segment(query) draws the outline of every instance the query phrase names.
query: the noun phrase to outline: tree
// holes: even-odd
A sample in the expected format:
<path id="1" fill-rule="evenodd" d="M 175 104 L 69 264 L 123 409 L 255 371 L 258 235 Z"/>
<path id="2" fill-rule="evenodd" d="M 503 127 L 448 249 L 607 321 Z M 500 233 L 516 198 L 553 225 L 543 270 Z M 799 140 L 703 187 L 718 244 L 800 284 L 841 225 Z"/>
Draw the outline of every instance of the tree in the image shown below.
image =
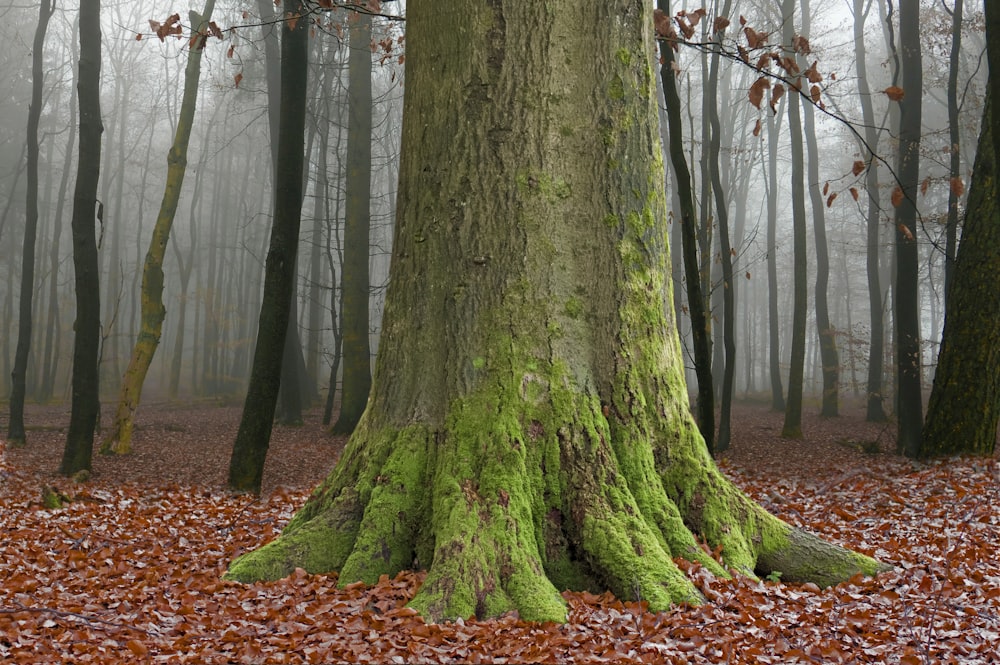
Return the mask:
<path id="1" fill-rule="evenodd" d="M 785 101 L 781 99 L 776 113 L 767 115 L 768 154 L 767 195 L 767 234 L 768 314 L 768 341 L 769 375 L 771 390 L 771 408 L 775 411 L 785 411 L 785 403 L 780 366 L 780 325 L 778 305 L 777 248 L 776 236 L 778 191 L 777 161 L 779 137 L 778 126 Z"/>
<path id="2" fill-rule="evenodd" d="M 38 131 L 42 108 L 43 76 L 43 55 L 45 36 L 49 20 L 55 10 L 50 0 L 41 0 L 39 16 L 32 47 L 32 91 L 27 124 L 27 182 L 25 228 L 23 244 L 18 326 L 18 338 L 12 375 L 12 389 L 10 401 L 10 417 L 8 425 L 8 440 L 15 445 L 25 443 L 24 408 L 27 387 L 26 378 L 32 330 L 32 303 L 35 286 L 34 281 L 35 250 L 38 218 L 38 198 L 39 146 Z"/>
<path id="3" fill-rule="evenodd" d="M 370 282 L 369 272 L 372 108 L 371 73 L 372 68 L 371 37 L 371 16 L 365 13 L 358 13 L 351 18 L 349 35 L 348 130 L 347 145 L 344 262 L 341 274 L 344 308 L 341 315 L 343 323 L 343 381 L 340 412 L 331 432 L 345 435 L 353 431 L 366 408 L 371 386 L 371 376 L 369 316 Z"/>
<path id="4" fill-rule="evenodd" d="M 495 616 L 514 609 L 527 620 L 566 620 L 560 588 L 610 589 L 621 597 L 647 599 L 652 610 L 701 598 L 671 557 L 692 558 L 720 576 L 726 572 L 697 543 L 720 548 L 727 566 L 748 574 L 780 570 L 784 578 L 830 584 L 859 572 L 874 573 L 880 564 L 781 523 L 731 485 L 713 465 L 688 409 L 680 346 L 672 312 L 662 165 L 651 62 L 653 35 L 645 5 L 624 0 L 597 3 L 463 2 L 452 0 L 409 7 L 399 200 L 390 283 L 372 396 L 339 464 L 276 540 L 235 560 L 226 577 L 245 581 L 283 577 L 299 566 L 310 572 L 340 571 L 339 583 L 370 582 L 418 564 L 430 570 L 411 605 L 431 619 Z"/>
<path id="5" fill-rule="evenodd" d="M 719 254 L 722 270 L 721 290 L 723 303 L 722 325 L 724 354 L 721 393 L 721 408 L 716 449 L 725 452 L 729 447 L 731 436 L 731 413 L 736 352 L 735 327 L 735 285 L 733 275 L 733 259 L 728 208 L 720 171 L 721 131 L 718 104 L 718 75 L 722 37 L 720 29 L 715 34 L 715 40 L 719 48 L 714 51 L 711 58 L 710 71 L 705 93 L 710 138 L 707 157 L 711 186 L 714 196 L 720 250 Z M 731 0 L 726 0 L 722 10 L 722 16 L 729 15 Z"/>
<path id="6" fill-rule="evenodd" d="M 715 454 L 715 424 L 713 378 L 711 372 L 711 355 L 710 326 L 701 285 L 696 229 L 697 219 L 690 170 L 684 153 L 683 138 L 683 126 L 680 114 L 681 103 L 674 70 L 676 59 L 672 44 L 663 41 L 660 50 L 662 62 L 661 76 L 664 92 L 668 129 L 668 150 L 676 180 L 679 205 L 683 260 L 688 306 L 690 316 L 697 382 L 697 399 L 696 404 L 697 420 L 700 432 L 710 453 Z M 670 11 L 668 0 L 658 0 L 658 21 L 669 21 Z"/>
<path id="7" fill-rule="evenodd" d="M 868 370 L 866 388 L 867 398 L 866 417 L 869 422 L 884 422 L 887 418 L 885 413 L 882 394 L 884 346 L 884 320 L 880 265 L 880 212 L 878 163 L 875 157 L 881 131 L 876 127 L 870 89 L 868 83 L 867 52 L 864 37 L 864 23 L 873 3 L 869 0 L 867 8 L 863 8 L 863 0 L 853 0 L 854 26 L 853 30 L 859 98 L 861 104 L 865 141 L 862 147 L 868 166 L 865 172 L 865 189 L 867 197 L 866 219 L 867 235 L 866 268 L 869 298 L 870 339 Z"/>
<path id="8" fill-rule="evenodd" d="M 922 107 L 922 73 L 921 42 L 918 0 L 901 0 L 899 11 L 899 51 L 903 97 L 899 100 L 900 116 L 898 168 L 899 184 L 895 193 L 896 257 L 896 278 L 893 292 L 897 379 L 898 451 L 910 457 L 918 456 L 921 450 L 922 394 L 918 283 L 917 213 L 916 202 L 918 194 Z"/>
<path id="9" fill-rule="evenodd" d="M 949 188 L 948 213 L 946 225 L 945 270 L 945 307 L 947 311 L 947 299 L 954 273 L 954 267 L 957 250 L 959 209 L 961 191 L 957 185 L 961 180 L 961 147 L 959 117 L 958 83 L 962 41 L 963 0 L 955 0 L 954 7 L 950 12 L 952 19 L 951 45 L 947 91 L 949 138 L 949 174 L 953 185 Z M 947 13 L 947 5 L 942 4 Z"/>
<path id="10" fill-rule="evenodd" d="M 789 380 L 782 436 L 788 438 L 802 438 L 801 421 L 804 365 L 805 357 L 805 333 L 808 303 L 805 195 L 803 183 L 804 157 L 799 95 L 794 92 L 788 96 L 788 125 L 791 141 L 791 151 L 793 239 L 793 304 Z M 795 36 L 793 22 L 796 3 L 792 0 L 782 0 L 783 42 L 790 47 Z"/>
<path id="11" fill-rule="evenodd" d="M 295 266 L 301 218 L 308 55 L 308 20 L 303 15 L 302 0 L 291 0 L 284 7 L 281 47 L 281 91 L 277 170 L 275 178 L 274 215 L 265 268 L 265 281 L 251 375 L 239 428 L 231 456 L 228 479 L 229 488 L 239 491 L 259 492 L 278 395 L 283 352 L 295 282 Z"/>
<path id="12" fill-rule="evenodd" d="M 147 372 L 159 345 L 166 310 L 163 301 L 164 278 L 163 263 L 186 172 L 188 146 L 195 115 L 203 49 L 208 38 L 214 0 L 207 0 L 202 15 L 191 9 L 189 16 L 192 31 L 182 100 L 173 143 L 167 155 L 168 170 L 163 196 L 146 255 L 143 269 L 141 293 L 141 326 L 133 348 L 129 364 L 123 376 L 115 419 L 110 432 L 100 448 L 105 453 L 125 454 L 131 451 L 131 441 L 134 422 Z"/>
<path id="13" fill-rule="evenodd" d="M 836 331 L 831 323 L 827 295 L 829 279 L 829 255 L 826 230 L 825 207 L 819 173 L 820 156 L 816 136 L 814 107 L 808 103 L 803 108 L 803 125 L 808 155 L 808 184 L 813 222 L 816 257 L 816 278 L 814 291 L 816 322 L 820 352 L 823 385 L 821 415 L 825 417 L 836 417 L 839 412 L 839 358 L 836 341 Z M 811 19 L 810 3 L 806 0 L 801 1 L 802 20 L 802 37 L 807 39 L 810 35 Z M 809 55 L 809 49 L 804 46 L 802 55 Z"/>
<path id="14" fill-rule="evenodd" d="M 936 372 L 922 433 L 921 455 L 926 456 L 968 453 L 991 455 L 995 448 L 1000 417 L 1000 328 L 995 324 L 1000 318 L 1000 207 L 997 200 L 996 161 L 992 136 L 992 101 L 988 93 L 986 102 L 962 237 L 948 295 L 948 305 Z"/>
<path id="15" fill-rule="evenodd" d="M 72 399 L 70 420 L 60 472 L 68 476 L 90 469 L 95 430 L 100 408 L 98 358 L 101 333 L 98 253 L 95 224 L 95 211 L 99 221 L 103 212 L 98 208 L 97 195 L 101 158 L 101 136 L 103 132 L 100 102 L 101 42 L 100 21 L 100 0 L 80 0 L 80 54 L 78 82 L 79 115 L 80 119 L 78 164 L 71 224 L 73 240 L 73 258 L 75 277 L 76 311 L 72 379 Z"/>

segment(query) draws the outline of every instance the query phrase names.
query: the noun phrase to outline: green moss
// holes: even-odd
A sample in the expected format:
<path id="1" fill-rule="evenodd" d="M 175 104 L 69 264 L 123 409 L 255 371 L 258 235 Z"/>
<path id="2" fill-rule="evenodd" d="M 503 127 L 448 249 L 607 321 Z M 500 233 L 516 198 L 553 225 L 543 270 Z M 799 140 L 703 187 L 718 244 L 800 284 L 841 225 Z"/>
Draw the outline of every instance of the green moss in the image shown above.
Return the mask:
<path id="1" fill-rule="evenodd" d="M 576 297 L 571 297 L 565 302 L 564 310 L 569 317 L 573 319 L 579 319 L 583 313 L 584 309 L 583 301 Z"/>
<path id="2" fill-rule="evenodd" d="M 486 364 L 485 358 L 481 357 L 477 357 L 472 360 L 472 364 L 475 369 L 480 370 L 484 368 Z"/>
<path id="3" fill-rule="evenodd" d="M 573 136 L 575 132 L 572 126 L 566 125 L 561 125 L 559 131 L 560 135 L 564 137 L 568 137 Z"/>
<path id="4" fill-rule="evenodd" d="M 610 99 L 619 101 L 625 98 L 625 89 L 624 82 L 621 76 L 615 74 L 612 78 L 608 88 L 608 95 Z"/>

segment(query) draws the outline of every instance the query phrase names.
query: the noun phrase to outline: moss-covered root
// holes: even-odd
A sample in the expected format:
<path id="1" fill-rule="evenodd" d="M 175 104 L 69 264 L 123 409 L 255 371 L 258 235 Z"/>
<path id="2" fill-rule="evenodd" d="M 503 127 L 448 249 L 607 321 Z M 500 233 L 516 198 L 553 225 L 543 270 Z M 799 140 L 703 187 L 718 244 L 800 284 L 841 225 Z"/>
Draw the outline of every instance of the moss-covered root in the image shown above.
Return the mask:
<path id="1" fill-rule="evenodd" d="M 890 570 L 892 566 L 845 548 L 827 542 L 801 529 L 790 526 L 772 517 L 784 532 L 784 537 L 771 541 L 771 547 L 760 550 L 757 561 L 757 572 L 762 575 L 780 572 L 782 581 L 801 583 L 810 581 L 821 587 L 832 586 L 849 579 L 856 574 L 872 575 Z"/>
<path id="2" fill-rule="evenodd" d="M 581 545 L 591 565 L 619 598 L 627 600 L 647 600 L 652 611 L 664 611 L 676 603 L 700 604 L 704 599 L 691 582 L 674 563 L 669 554 L 661 546 L 661 542 L 643 519 L 625 511 L 605 513 L 598 509 L 593 509 L 584 516 L 581 532 Z"/>
<path id="3" fill-rule="evenodd" d="M 846 580 L 857 574 L 872 575 L 892 568 L 869 557 L 823 540 L 802 530 L 791 526 L 769 513 L 739 490 L 713 466 L 703 473 L 702 480 L 682 509 L 689 523 L 713 547 L 721 547 L 723 558 L 727 566 L 750 576 L 780 572 L 783 581 L 812 582 L 820 586 L 830 586 Z"/>
<path id="4" fill-rule="evenodd" d="M 353 549 L 361 522 L 363 508 L 356 491 L 348 487 L 334 500 L 328 508 L 293 530 L 287 530 L 280 537 L 257 549 L 246 553 L 234 560 L 225 574 L 224 579 L 247 582 L 282 579 L 299 567 L 311 573 L 326 573 L 340 569 Z"/>
<path id="5" fill-rule="evenodd" d="M 559 592 L 548 579 L 542 565 L 530 526 L 513 519 L 503 503 L 483 502 L 473 496 L 468 485 L 465 489 L 469 504 L 452 506 L 445 534 L 440 534 L 430 570 L 424 583 L 409 605 L 430 621 L 470 617 L 489 617 L 515 611 L 525 620 L 564 622 L 567 617 L 565 604 Z"/>

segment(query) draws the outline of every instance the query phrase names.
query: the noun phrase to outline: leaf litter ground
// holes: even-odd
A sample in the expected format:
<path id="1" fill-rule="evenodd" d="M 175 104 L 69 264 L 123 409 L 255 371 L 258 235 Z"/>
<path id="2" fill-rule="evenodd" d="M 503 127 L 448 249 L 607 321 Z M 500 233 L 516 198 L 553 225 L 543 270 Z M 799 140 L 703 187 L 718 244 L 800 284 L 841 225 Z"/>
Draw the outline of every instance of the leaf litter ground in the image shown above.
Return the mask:
<path id="1" fill-rule="evenodd" d="M 296 574 L 280 582 L 245 585 L 219 581 L 232 558 L 273 538 L 333 465 L 345 441 L 324 435 L 317 413 L 309 413 L 304 427 L 275 427 L 261 499 L 231 495 L 222 488 L 239 408 L 144 406 L 131 456 L 95 458 L 93 478 L 79 485 L 56 476 L 68 414 L 55 407 L 29 407 L 29 447 L 0 449 L 0 663 L 257 663 L 410 662 L 887 663 L 1000 663 L 1000 467 L 996 459 L 961 458 L 918 465 L 892 455 L 894 428 L 863 423 L 858 412 L 829 421 L 806 415 L 804 442 L 781 440 L 781 416 L 755 404 L 736 407 L 733 447 L 720 466 L 748 493 L 781 518 L 896 566 L 876 579 L 855 579 L 831 589 L 746 579 L 718 580 L 682 562 L 710 602 L 651 614 L 639 603 L 618 600 L 607 594 L 565 593 L 571 612 L 567 624 L 529 624 L 513 616 L 429 626 L 405 607 L 423 578 L 408 572 L 368 588 L 358 584 L 337 590 L 335 576 Z M 44 486 L 51 486 L 73 500 L 64 508 L 49 511 L 40 504 Z"/>

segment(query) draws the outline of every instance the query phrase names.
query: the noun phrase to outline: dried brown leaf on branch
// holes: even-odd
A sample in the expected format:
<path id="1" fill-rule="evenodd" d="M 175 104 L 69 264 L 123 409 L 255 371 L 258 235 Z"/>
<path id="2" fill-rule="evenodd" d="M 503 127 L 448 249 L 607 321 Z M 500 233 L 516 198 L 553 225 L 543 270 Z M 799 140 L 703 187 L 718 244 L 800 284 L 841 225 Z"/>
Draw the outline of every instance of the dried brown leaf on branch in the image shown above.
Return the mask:
<path id="1" fill-rule="evenodd" d="M 902 100 L 905 95 L 903 88 L 896 86 L 889 86 L 883 91 L 891 101 L 898 102 Z"/>
<path id="2" fill-rule="evenodd" d="M 764 92 L 770 88 L 770 83 L 768 79 L 762 76 L 753 83 L 749 89 L 748 94 L 749 101 L 757 108 L 760 109 L 763 101 Z"/>

